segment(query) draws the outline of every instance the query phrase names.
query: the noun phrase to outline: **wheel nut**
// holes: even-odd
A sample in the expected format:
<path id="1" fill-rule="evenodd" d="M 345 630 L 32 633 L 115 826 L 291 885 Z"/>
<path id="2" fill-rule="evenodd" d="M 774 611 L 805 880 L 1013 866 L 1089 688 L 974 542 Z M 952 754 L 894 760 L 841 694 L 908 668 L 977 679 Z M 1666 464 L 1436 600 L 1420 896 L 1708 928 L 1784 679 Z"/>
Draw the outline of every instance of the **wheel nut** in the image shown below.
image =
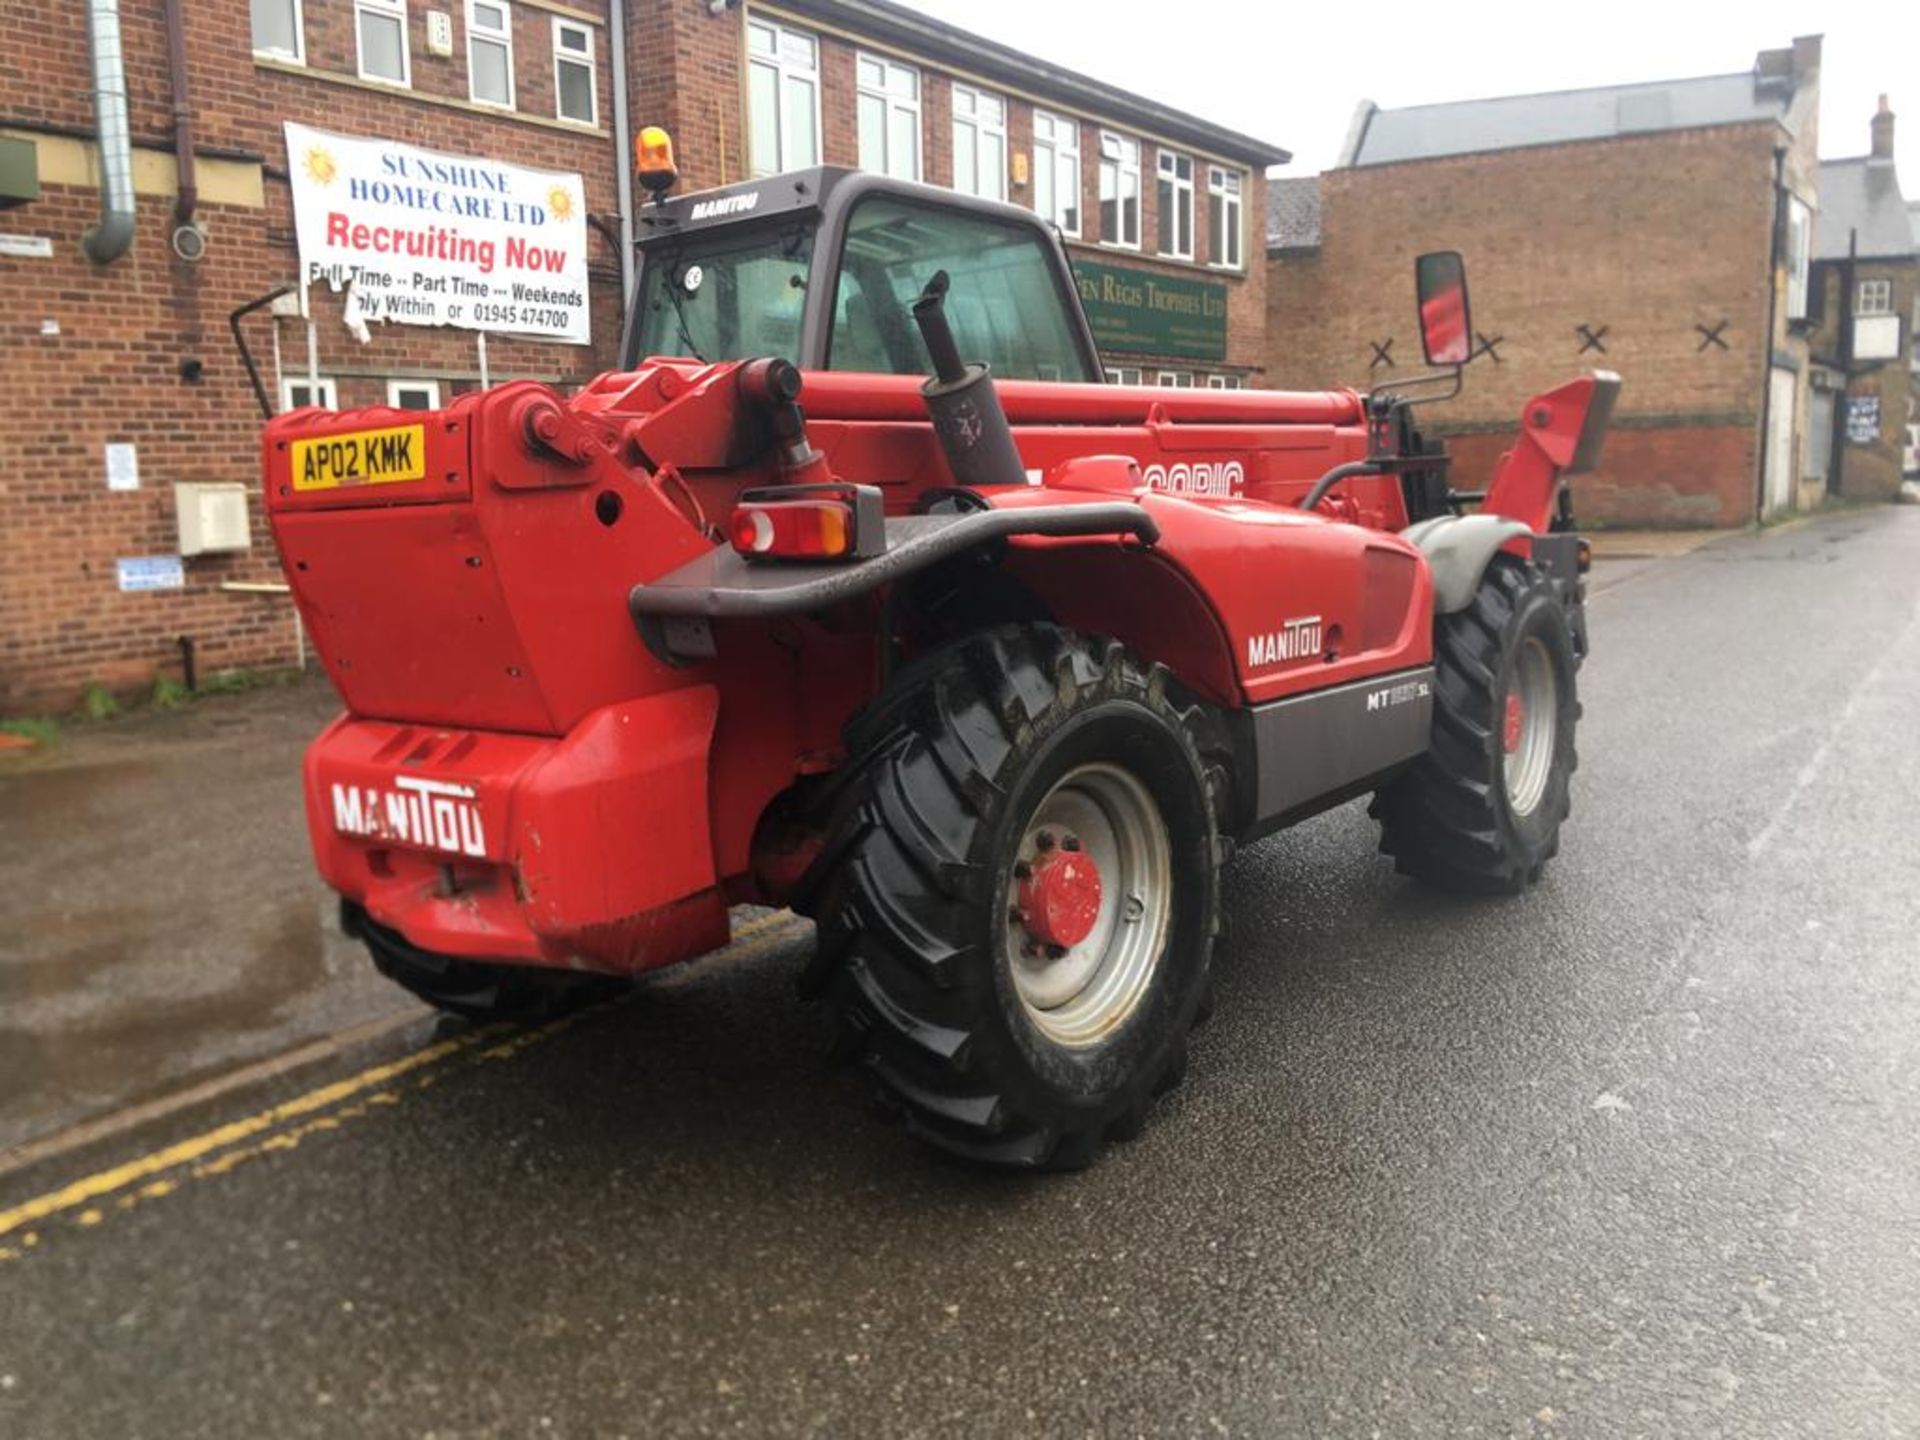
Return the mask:
<path id="1" fill-rule="evenodd" d="M 1046 948 L 1046 952 L 1049 959 L 1057 960 L 1063 958 L 1067 953 L 1067 947 L 1057 944 L 1049 944 Z"/>
<path id="2" fill-rule="evenodd" d="M 1055 844 L 1055 838 L 1051 832 L 1042 830 L 1035 838 L 1036 847 L 1040 850 L 1044 851 L 1052 849 Z"/>
<path id="3" fill-rule="evenodd" d="M 1069 834 L 1062 839 L 1061 845 L 1064 851 L 1078 853 L 1081 849 L 1081 842 L 1077 836 Z"/>
<path id="4" fill-rule="evenodd" d="M 1026 941 L 1021 943 L 1021 954 L 1025 957 L 1033 957 L 1037 955 L 1037 946 L 1031 941 Z"/>
<path id="5" fill-rule="evenodd" d="M 1031 877 L 1031 868 L 1024 860 L 1014 864 L 1013 873 L 1016 879 L 1025 880 Z"/>

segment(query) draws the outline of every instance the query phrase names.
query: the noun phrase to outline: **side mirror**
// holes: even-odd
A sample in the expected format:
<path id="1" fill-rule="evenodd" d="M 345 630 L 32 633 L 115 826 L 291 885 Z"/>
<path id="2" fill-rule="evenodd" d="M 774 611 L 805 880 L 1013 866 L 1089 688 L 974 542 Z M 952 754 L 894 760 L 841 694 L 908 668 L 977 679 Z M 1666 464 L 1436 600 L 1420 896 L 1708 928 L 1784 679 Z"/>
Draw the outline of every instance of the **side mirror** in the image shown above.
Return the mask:
<path id="1" fill-rule="evenodd" d="M 1440 251 L 1420 255 L 1416 262 L 1416 283 L 1423 350 L 1428 364 L 1439 366 L 1461 366 L 1470 359 L 1472 334 L 1464 262 L 1458 251 Z"/>

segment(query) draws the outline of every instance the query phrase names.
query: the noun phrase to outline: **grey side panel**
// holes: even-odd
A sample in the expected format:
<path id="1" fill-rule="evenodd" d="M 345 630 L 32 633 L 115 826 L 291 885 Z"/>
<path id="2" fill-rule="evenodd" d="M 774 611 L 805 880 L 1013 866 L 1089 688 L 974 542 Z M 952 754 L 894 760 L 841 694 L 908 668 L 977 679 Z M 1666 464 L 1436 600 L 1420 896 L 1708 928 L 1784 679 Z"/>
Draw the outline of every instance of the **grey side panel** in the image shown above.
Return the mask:
<path id="1" fill-rule="evenodd" d="M 1403 537 L 1418 546 L 1426 556 L 1435 580 L 1435 608 L 1438 615 L 1458 612 L 1468 606 L 1493 555 L 1512 537 L 1532 533 L 1524 523 L 1491 515 L 1478 514 L 1466 516 L 1443 516 L 1419 522 L 1402 532 Z"/>
<path id="2" fill-rule="evenodd" d="M 1252 708 L 1251 715 L 1257 777 L 1254 825 L 1272 821 L 1424 753 L 1429 745 L 1433 699 L 1433 667 L 1426 666 Z"/>

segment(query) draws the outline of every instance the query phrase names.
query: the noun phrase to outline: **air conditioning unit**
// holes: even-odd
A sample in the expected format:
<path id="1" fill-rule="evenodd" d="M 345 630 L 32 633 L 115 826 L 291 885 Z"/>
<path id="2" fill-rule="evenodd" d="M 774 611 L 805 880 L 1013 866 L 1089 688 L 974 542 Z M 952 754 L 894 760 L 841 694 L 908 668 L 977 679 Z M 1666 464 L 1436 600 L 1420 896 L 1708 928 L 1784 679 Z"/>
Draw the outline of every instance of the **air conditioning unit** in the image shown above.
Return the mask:
<path id="1" fill-rule="evenodd" d="M 241 552 L 251 550 L 251 531 L 247 499 L 249 486 L 239 483 L 194 482 L 175 484 L 174 489 L 179 538 L 179 554 L 184 557 L 213 553 Z"/>

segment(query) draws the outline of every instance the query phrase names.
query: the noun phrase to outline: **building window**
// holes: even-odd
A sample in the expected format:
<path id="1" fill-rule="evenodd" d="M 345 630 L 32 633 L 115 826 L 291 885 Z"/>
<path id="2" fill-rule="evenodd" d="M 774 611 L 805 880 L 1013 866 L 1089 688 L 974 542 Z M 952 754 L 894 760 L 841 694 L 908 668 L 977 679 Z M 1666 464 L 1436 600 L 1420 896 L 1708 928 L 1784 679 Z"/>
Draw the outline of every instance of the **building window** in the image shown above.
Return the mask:
<path id="1" fill-rule="evenodd" d="M 410 85 L 410 56 L 407 23 L 406 0 L 355 0 L 355 16 L 358 54 L 358 73 L 361 78 L 405 86 Z"/>
<path id="2" fill-rule="evenodd" d="M 1006 200 L 1007 153 L 1006 146 L 1006 102 L 1000 96 L 956 83 L 952 88 L 954 188 L 960 192 L 995 200 Z"/>
<path id="3" fill-rule="evenodd" d="M 390 379 L 387 386 L 389 406 L 405 410 L 436 410 L 440 408 L 440 389 L 438 380 Z"/>
<path id="4" fill-rule="evenodd" d="M 590 125 L 597 124 L 597 67 L 592 27 L 554 17 L 552 25 L 552 45 L 554 60 L 554 82 L 557 117 Z"/>
<path id="5" fill-rule="evenodd" d="M 1160 150 L 1157 159 L 1157 217 L 1159 254 L 1173 258 L 1192 259 L 1194 235 L 1194 199 L 1193 162 L 1191 157 Z"/>
<path id="6" fill-rule="evenodd" d="M 1036 108 L 1033 114 L 1034 136 L 1033 163 L 1034 207 L 1037 214 L 1055 224 L 1068 236 L 1080 236 L 1081 182 L 1078 123 Z"/>
<path id="7" fill-rule="evenodd" d="M 1206 387 L 1210 389 L 1223 390 L 1238 390 L 1244 387 L 1242 377 L 1235 375 L 1211 374 L 1206 377 Z"/>
<path id="8" fill-rule="evenodd" d="M 338 408 L 336 382 L 331 377 L 321 377 L 311 380 L 306 375 L 282 377 L 280 389 L 281 413 L 310 405 L 317 405 L 324 409 L 333 410 Z"/>
<path id="9" fill-rule="evenodd" d="M 251 0 L 252 49 L 255 54 L 304 64 L 303 20 L 301 0 Z"/>
<path id="10" fill-rule="evenodd" d="M 1787 319 L 1792 320 L 1806 319 L 1807 315 L 1812 233 L 1812 212 L 1805 203 L 1794 197 L 1788 198 L 1786 261 L 1787 265 Z"/>
<path id="11" fill-rule="evenodd" d="M 1099 189 L 1101 212 L 1101 243 L 1139 250 L 1141 243 L 1140 186 L 1140 143 L 1136 140 L 1104 131 L 1100 135 Z"/>
<path id="12" fill-rule="evenodd" d="M 1216 166 L 1208 166 L 1209 223 L 1209 263 L 1225 268 L 1240 269 L 1243 265 L 1243 185 L 1241 172 Z"/>
<path id="13" fill-rule="evenodd" d="M 920 179 L 920 73 L 905 63 L 862 53 L 857 58 L 857 109 L 858 163 L 863 169 L 907 180 Z"/>
<path id="14" fill-rule="evenodd" d="M 1166 371 L 1157 372 L 1156 385 L 1165 388 L 1193 388 L 1194 382 L 1191 372 Z"/>
<path id="15" fill-rule="evenodd" d="M 819 164 L 819 85 L 817 40 L 807 33 L 755 19 L 748 22 L 750 141 L 750 164 L 755 177 Z"/>
<path id="16" fill-rule="evenodd" d="M 1888 279 L 1868 279 L 1859 282 L 1856 291 L 1854 313 L 1857 317 L 1881 316 L 1893 314 L 1892 295 L 1892 282 Z"/>
<path id="17" fill-rule="evenodd" d="M 506 0 L 467 0 L 466 11 L 470 97 L 474 102 L 510 109 L 514 107 L 514 77 L 511 15 Z"/>
<path id="18" fill-rule="evenodd" d="M 1118 366 L 1107 369 L 1106 375 L 1109 383 L 1117 385 L 1139 385 L 1143 383 L 1143 373 L 1139 367 Z"/>

